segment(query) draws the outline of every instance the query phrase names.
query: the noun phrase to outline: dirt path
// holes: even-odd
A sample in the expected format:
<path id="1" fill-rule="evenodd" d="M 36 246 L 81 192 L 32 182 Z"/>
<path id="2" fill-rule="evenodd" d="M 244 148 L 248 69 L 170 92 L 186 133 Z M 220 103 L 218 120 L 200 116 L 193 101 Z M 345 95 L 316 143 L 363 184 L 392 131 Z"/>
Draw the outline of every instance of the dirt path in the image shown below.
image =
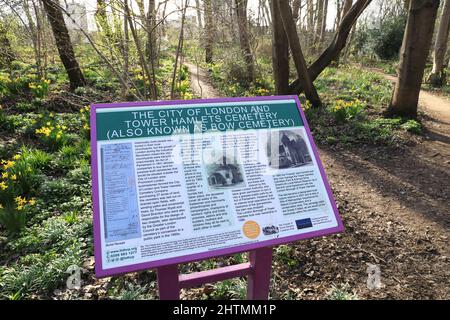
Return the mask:
<path id="1" fill-rule="evenodd" d="M 424 90 L 421 90 L 419 98 L 419 110 L 421 109 L 424 111 L 429 112 L 438 116 L 444 121 L 448 124 L 450 124 L 450 102 L 447 98 L 433 94 Z M 386 79 L 390 81 L 395 84 L 397 81 L 397 77 L 390 75 L 385 74 L 380 71 L 376 69 L 371 69 L 380 74 Z"/>
<path id="2" fill-rule="evenodd" d="M 450 101 L 448 98 L 431 93 L 424 90 L 421 90 L 419 97 L 419 110 L 425 113 L 423 120 L 427 122 L 429 136 L 441 144 L 439 147 L 445 149 L 445 154 L 450 157 Z M 369 70 L 377 73 L 393 83 L 393 86 L 397 81 L 397 77 L 383 73 L 382 70 L 375 68 L 369 68 Z"/>
<path id="3" fill-rule="evenodd" d="M 332 284 L 340 285 L 345 284 L 360 298 L 377 299 L 450 299 L 450 254 L 449 245 L 450 215 L 450 110 L 448 101 L 423 91 L 420 98 L 421 110 L 426 111 L 421 123 L 425 126 L 425 137 L 414 145 L 403 147 L 372 146 L 338 147 L 319 146 L 320 155 L 346 228 L 344 234 L 299 242 L 294 245 L 293 259 L 299 259 L 300 266 L 292 270 L 283 265 L 274 264 L 274 277 L 278 286 L 272 294 L 272 298 L 285 298 L 284 291 L 293 299 L 316 299 L 325 297 Z M 376 264 L 381 268 L 383 288 L 376 290 L 368 290 L 366 285 L 368 264 Z M 191 73 L 191 82 L 198 82 L 203 91 L 203 97 L 217 97 L 217 92 L 209 83 L 203 73 L 196 77 L 196 66 L 187 65 Z"/>
<path id="4" fill-rule="evenodd" d="M 210 76 L 207 71 L 187 61 L 184 61 L 183 64 L 188 68 L 190 76 L 191 89 L 192 89 L 197 97 L 202 98 L 212 98 L 219 97 L 220 95 L 219 91 L 214 88 L 211 84 Z"/>

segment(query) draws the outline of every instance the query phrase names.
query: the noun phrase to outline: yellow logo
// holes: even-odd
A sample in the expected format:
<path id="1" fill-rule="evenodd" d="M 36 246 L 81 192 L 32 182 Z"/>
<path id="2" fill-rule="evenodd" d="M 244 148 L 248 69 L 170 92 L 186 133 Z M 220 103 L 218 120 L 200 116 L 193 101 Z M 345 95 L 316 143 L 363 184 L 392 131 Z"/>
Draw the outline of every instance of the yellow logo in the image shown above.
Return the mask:
<path id="1" fill-rule="evenodd" d="M 254 239 L 258 237 L 260 233 L 260 227 L 258 223 L 254 221 L 246 221 L 243 226 L 243 232 L 245 236 L 251 239 Z"/>

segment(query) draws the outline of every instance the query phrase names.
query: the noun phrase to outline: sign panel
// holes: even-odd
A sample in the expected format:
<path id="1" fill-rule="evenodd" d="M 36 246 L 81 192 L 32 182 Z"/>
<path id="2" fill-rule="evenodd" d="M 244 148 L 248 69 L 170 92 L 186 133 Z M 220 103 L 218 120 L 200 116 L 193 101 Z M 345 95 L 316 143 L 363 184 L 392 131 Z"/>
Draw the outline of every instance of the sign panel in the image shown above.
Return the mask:
<path id="1" fill-rule="evenodd" d="M 269 97 L 103 104 L 92 105 L 91 112 L 92 163 L 96 273 L 99 277 L 230 254 L 343 231 L 343 227 L 305 117 L 296 96 Z"/>

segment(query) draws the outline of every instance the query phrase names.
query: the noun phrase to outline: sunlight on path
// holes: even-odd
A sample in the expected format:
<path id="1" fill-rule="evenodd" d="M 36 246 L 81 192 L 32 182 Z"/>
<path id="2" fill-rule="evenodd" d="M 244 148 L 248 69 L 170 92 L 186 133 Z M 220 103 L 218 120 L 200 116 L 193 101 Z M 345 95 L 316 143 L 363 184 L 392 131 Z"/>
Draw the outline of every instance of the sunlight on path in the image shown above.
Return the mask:
<path id="1" fill-rule="evenodd" d="M 211 83 L 208 72 L 202 68 L 195 65 L 184 60 L 183 64 L 188 68 L 190 76 L 190 83 L 191 87 L 195 94 L 197 96 L 201 98 L 213 98 L 220 97 L 219 91 L 214 88 Z"/>

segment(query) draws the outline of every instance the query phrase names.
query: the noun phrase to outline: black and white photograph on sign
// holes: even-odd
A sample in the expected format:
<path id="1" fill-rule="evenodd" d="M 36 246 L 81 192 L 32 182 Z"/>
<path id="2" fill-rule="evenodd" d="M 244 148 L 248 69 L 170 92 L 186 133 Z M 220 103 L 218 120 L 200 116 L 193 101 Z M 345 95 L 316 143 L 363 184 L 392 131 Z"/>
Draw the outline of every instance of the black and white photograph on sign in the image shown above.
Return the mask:
<path id="1" fill-rule="evenodd" d="M 300 130 L 280 130 L 282 131 L 269 132 L 267 142 L 267 153 L 269 165 L 271 168 L 278 169 L 284 169 L 304 166 L 312 164 L 312 158 L 302 133 Z"/>
<path id="2" fill-rule="evenodd" d="M 217 151 L 213 151 L 214 157 L 211 157 L 212 161 L 204 163 L 205 167 L 205 171 L 209 188 L 214 189 L 230 189 L 245 186 L 244 181 L 244 176 L 242 167 L 238 159 L 237 152 L 235 151 L 217 154 Z"/>

